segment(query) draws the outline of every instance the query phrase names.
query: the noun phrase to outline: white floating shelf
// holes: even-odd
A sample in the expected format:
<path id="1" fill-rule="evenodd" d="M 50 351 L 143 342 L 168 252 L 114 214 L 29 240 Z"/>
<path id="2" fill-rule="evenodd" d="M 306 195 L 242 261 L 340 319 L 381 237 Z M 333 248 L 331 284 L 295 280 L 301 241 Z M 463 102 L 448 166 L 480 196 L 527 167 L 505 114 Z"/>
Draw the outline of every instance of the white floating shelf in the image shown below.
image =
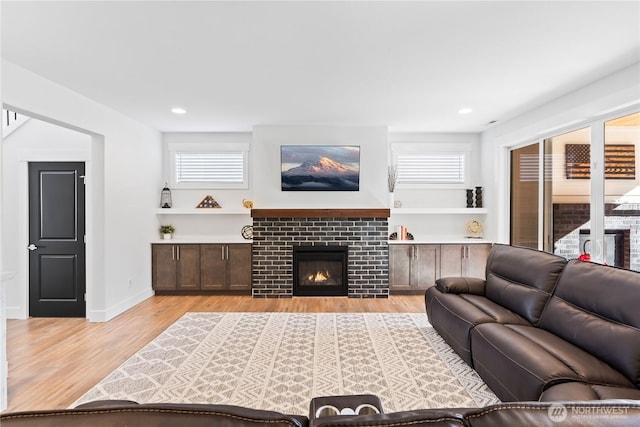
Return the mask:
<path id="1" fill-rule="evenodd" d="M 214 208 L 160 208 L 156 210 L 156 215 L 250 215 L 251 211 L 248 209 L 215 208 Z"/>
<path id="2" fill-rule="evenodd" d="M 415 215 L 417 214 L 426 215 L 460 214 L 470 215 L 477 214 L 487 214 L 489 211 L 485 208 L 395 208 L 391 210 L 391 215 L 397 215 L 408 214 Z"/>

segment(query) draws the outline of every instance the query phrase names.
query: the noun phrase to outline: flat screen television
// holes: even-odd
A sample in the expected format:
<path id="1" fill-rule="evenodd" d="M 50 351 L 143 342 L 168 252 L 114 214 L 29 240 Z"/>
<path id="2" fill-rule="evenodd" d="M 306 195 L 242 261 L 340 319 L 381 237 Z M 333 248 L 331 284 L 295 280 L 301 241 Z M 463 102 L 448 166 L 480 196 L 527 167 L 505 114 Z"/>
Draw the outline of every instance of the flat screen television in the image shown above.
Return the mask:
<path id="1" fill-rule="evenodd" d="M 359 191 L 360 159 L 360 146 L 307 145 L 282 145 L 281 150 L 281 191 Z"/>

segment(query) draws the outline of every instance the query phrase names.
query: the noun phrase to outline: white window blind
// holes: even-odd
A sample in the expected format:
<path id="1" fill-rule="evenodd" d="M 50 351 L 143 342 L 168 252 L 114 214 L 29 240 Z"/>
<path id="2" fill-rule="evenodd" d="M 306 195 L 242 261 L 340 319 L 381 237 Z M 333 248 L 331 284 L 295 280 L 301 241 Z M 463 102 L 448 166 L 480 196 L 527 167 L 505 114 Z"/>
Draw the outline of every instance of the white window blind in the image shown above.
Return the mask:
<path id="1" fill-rule="evenodd" d="M 245 177 L 244 152 L 176 152 L 174 160 L 175 162 L 175 179 L 177 183 L 215 183 L 240 184 L 244 182 Z"/>
<path id="2" fill-rule="evenodd" d="M 398 154 L 396 159 L 397 169 L 397 183 L 400 185 L 405 184 L 410 185 L 433 184 L 465 184 L 465 153 L 443 153 L 435 152 L 433 153 L 424 153 Z"/>

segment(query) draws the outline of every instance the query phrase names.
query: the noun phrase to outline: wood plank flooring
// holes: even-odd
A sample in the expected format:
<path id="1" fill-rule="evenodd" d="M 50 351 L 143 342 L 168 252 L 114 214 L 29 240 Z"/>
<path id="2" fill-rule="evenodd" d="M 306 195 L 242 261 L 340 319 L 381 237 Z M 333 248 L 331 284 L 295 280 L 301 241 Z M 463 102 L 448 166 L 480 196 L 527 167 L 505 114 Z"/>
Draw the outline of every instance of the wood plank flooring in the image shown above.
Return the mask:
<path id="1" fill-rule="evenodd" d="M 248 296 L 156 296 L 147 300 L 108 322 L 102 323 L 91 323 L 83 319 L 33 318 L 25 320 L 9 320 L 7 324 L 7 348 L 9 367 L 7 412 L 30 410 L 67 408 L 82 395 L 187 312 L 425 312 L 423 295 L 396 295 L 387 299 L 323 298 L 255 299 Z"/>

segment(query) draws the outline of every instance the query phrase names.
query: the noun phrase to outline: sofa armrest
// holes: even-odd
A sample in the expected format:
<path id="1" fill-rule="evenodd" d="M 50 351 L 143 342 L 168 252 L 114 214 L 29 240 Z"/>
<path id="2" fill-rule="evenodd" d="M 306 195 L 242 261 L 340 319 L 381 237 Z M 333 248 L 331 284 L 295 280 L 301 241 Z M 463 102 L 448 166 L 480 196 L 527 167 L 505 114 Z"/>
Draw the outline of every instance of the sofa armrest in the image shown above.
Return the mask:
<path id="1" fill-rule="evenodd" d="M 484 295 L 486 282 L 484 279 L 464 277 L 444 277 L 436 280 L 436 285 L 437 289 L 444 293 L 461 294 L 467 294 Z"/>

